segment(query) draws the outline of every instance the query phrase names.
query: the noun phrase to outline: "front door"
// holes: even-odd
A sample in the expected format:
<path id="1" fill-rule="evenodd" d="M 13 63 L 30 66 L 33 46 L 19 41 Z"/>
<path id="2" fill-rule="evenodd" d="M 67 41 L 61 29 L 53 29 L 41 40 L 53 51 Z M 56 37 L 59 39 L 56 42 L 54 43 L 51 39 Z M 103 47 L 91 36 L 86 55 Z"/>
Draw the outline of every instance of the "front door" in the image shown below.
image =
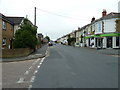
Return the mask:
<path id="1" fill-rule="evenodd" d="M 107 48 L 112 48 L 112 37 L 107 37 Z"/>

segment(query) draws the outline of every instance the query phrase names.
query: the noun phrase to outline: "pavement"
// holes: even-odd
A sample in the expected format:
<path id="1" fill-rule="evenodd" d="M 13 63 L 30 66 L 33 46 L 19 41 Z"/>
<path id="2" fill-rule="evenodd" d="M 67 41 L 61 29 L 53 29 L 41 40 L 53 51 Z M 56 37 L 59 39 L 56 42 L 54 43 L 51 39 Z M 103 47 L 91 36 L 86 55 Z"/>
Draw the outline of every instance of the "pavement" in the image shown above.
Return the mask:
<path id="1" fill-rule="evenodd" d="M 116 55 L 120 56 L 120 49 L 110 49 L 112 48 L 104 49 L 98 49 L 86 47 L 82 47 L 84 48 L 95 51 L 97 53 L 108 55 Z"/>
<path id="2" fill-rule="evenodd" d="M 34 52 L 31 54 L 27 56 L 22 57 L 8 58 L 3 58 L 1 59 L 0 57 L 0 61 L 5 62 L 19 61 L 29 60 L 34 59 L 45 57 L 47 54 L 48 47 L 49 46 L 46 45 L 42 46 L 42 47 L 38 49 Z"/>

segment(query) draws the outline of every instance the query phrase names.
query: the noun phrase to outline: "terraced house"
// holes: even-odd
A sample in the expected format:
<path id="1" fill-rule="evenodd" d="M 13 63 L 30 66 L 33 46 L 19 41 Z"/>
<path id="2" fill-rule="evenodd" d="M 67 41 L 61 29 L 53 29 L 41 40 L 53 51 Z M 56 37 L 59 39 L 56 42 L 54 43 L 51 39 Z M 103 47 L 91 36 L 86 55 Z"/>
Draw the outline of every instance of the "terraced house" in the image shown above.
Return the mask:
<path id="1" fill-rule="evenodd" d="M 102 17 L 99 19 L 92 21 L 91 24 L 90 24 L 87 26 L 85 32 L 86 30 L 86 37 L 85 35 L 86 43 L 87 47 L 96 48 L 120 48 L 120 13 L 114 13 L 112 12 L 108 14 L 107 13 L 105 9 L 102 13 Z"/>

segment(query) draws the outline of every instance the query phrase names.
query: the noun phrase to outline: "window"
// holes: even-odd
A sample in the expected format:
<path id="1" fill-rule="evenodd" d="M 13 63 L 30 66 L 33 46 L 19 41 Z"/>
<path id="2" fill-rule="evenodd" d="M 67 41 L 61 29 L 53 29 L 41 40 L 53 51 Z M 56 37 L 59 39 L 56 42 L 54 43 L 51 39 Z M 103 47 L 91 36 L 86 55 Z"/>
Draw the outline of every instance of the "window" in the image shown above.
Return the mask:
<path id="1" fill-rule="evenodd" d="M 3 38 L 2 43 L 4 45 L 6 45 L 6 38 Z"/>
<path id="2" fill-rule="evenodd" d="M 10 26 L 10 30 L 13 30 L 13 26 L 11 24 Z"/>
<path id="3" fill-rule="evenodd" d="M 100 33 L 101 29 L 101 23 L 99 23 L 98 26 L 98 30 Z"/>
<path id="4" fill-rule="evenodd" d="M 120 42 L 120 37 L 116 37 L 116 46 L 119 46 Z"/>
<path id="5" fill-rule="evenodd" d="M 3 21 L 3 29 L 6 29 L 6 23 L 7 22 Z"/>

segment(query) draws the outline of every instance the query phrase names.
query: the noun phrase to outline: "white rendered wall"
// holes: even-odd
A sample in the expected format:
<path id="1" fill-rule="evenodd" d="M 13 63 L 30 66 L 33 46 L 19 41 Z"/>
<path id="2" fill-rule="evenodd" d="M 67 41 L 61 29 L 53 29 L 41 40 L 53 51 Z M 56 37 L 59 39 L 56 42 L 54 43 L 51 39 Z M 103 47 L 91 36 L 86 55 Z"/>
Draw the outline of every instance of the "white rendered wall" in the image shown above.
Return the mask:
<path id="1" fill-rule="evenodd" d="M 116 22 L 115 24 L 116 19 L 107 19 L 109 20 L 104 20 L 104 33 L 115 32 L 116 31 L 115 27 L 116 29 Z"/>
<path id="2" fill-rule="evenodd" d="M 95 34 L 101 34 L 102 32 L 102 21 L 99 21 L 95 23 Z"/>

